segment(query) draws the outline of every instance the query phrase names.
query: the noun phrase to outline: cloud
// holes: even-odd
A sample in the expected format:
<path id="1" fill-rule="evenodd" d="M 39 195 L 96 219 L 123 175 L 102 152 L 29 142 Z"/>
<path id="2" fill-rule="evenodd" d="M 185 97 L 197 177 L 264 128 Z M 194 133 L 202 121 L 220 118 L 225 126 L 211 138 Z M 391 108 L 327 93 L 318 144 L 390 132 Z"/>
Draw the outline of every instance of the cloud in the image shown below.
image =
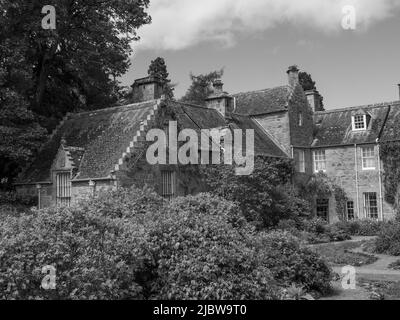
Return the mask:
<path id="1" fill-rule="evenodd" d="M 342 8 L 347 5 L 352 5 L 356 8 L 357 28 L 361 30 L 366 29 L 372 24 L 385 19 L 392 15 L 394 11 L 400 8 L 400 1 L 395 0 L 278 0 L 152 0 L 150 5 L 149 12 L 153 20 L 152 24 L 142 27 L 138 32 L 142 39 L 134 46 L 139 49 L 181 50 L 205 42 L 217 42 L 227 46 L 234 45 L 238 35 L 250 35 L 260 33 L 266 30 L 279 27 L 279 25 L 288 23 L 298 28 L 311 28 L 323 32 L 329 32 L 340 30 L 343 17 Z"/>

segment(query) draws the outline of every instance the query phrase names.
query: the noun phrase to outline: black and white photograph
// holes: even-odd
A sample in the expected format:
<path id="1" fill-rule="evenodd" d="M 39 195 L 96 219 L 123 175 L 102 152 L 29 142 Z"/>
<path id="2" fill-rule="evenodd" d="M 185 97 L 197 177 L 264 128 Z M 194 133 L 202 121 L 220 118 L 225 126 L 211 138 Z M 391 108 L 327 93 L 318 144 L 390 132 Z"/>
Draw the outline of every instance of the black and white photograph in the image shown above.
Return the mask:
<path id="1" fill-rule="evenodd" d="M 244 317 L 255 313 L 255 301 L 262 310 L 273 301 L 304 301 L 349 300 L 400 300 L 400 0 L 0 0 L 0 300 L 93 301 L 130 301 L 134 305 L 147 304 L 142 319 Z"/>

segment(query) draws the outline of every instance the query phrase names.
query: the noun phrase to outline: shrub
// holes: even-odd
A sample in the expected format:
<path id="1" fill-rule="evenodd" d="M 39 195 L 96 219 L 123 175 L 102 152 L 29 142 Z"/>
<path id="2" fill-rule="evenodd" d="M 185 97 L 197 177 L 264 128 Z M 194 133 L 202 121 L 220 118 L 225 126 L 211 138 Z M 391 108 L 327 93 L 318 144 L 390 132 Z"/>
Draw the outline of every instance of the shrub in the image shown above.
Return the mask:
<path id="1" fill-rule="evenodd" d="M 347 233 L 354 236 L 377 236 L 381 229 L 385 224 L 384 222 L 373 220 L 353 220 L 355 221 L 344 222 L 340 222 L 334 225 L 339 229 L 342 230 Z"/>
<path id="2" fill-rule="evenodd" d="M 108 192 L 72 208 L 55 208 L 37 211 L 19 218 L 9 216 L 0 222 L 0 298 L 5 299 L 277 299 L 282 297 L 283 288 L 294 284 L 307 290 L 325 291 L 329 285 L 330 270 L 319 257 L 306 249 L 300 248 L 298 240 L 285 233 L 259 233 L 245 220 L 238 207 L 233 203 L 208 194 L 176 199 L 169 203 L 148 190 L 131 189 Z M 56 269 L 56 290 L 47 291 L 40 288 L 43 277 L 42 266 L 53 265 Z"/>
<path id="3" fill-rule="evenodd" d="M 195 197 L 179 198 L 170 203 L 164 210 L 162 215 L 155 216 L 154 223 L 150 228 L 148 236 L 151 241 L 149 250 L 157 262 L 157 279 L 153 282 L 154 293 L 152 298 L 163 299 L 277 299 L 280 293 L 276 284 L 261 253 L 264 248 L 257 245 L 255 231 L 247 225 L 238 208 L 230 202 L 206 194 Z"/>
<path id="4" fill-rule="evenodd" d="M 281 282 L 282 285 L 295 284 L 308 290 L 312 290 L 324 293 L 330 290 L 330 283 L 332 276 L 331 271 L 327 264 L 315 253 L 308 249 L 300 247 L 298 239 L 286 232 L 273 232 L 261 235 L 261 242 L 264 249 L 263 253 L 269 268 L 272 272 L 274 278 Z"/>
<path id="5" fill-rule="evenodd" d="M 143 268 L 147 257 L 141 251 L 141 243 L 144 236 L 143 231 L 122 219 L 111 219 L 106 216 L 84 211 L 77 208 L 65 209 L 58 208 L 38 211 L 31 215 L 23 216 L 19 218 L 8 217 L 0 223 L 0 299 L 124 299 L 143 298 L 142 289 L 136 280 L 136 273 Z M 56 268 L 56 290 L 45 290 L 41 288 L 41 282 L 45 275 L 42 272 L 42 267 L 50 265 Z"/>
<path id="6" fill-rule="evenodd" d="M 375 245 L 375 249 L 377 253 L 383 253 L 395 256 L 400 256 L 400 223 L 396 222 L 389 222 L 384 225 L 381 229 L 376 240 Z"/>

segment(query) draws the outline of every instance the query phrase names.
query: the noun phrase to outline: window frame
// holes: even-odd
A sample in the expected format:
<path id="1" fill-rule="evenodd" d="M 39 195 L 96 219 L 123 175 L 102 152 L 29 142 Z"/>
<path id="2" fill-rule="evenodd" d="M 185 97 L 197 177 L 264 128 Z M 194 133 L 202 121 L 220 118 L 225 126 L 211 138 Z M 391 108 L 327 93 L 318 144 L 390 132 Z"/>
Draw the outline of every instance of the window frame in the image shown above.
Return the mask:
<path id="1" fill-rule="evenodd" d="M 379 208 L 378 197 L 376 192 L 367 192 L 363 194 L 364 200 L 364 207 L 365 217 L 368 219 L 375 220 L 379 220 Z M 376 202 L 375 203 L 375 204 L 372 203 Z"/>
<path id="2" fill-rule="evenodd" d="M 347 221 L 351 221 L 355 220 L 356 216 L 355 215 L 355 209 L 354 204 L 355 204 L 353 200 L 350 200 L 346 202 L 346 215 Z M 351 205 L 351 206 L 349 205 L 350 203 Z M 352 216 L 352 218 L 349 217 Z"/>
<path id="3" fill-rule="evenodd" d="M 353 115 L 352 118 L 352 130 L 355 131 L 365 131 L 367 128 L 367 116 L 365 115 Z M 361 122 L 361 120 L 359 120 L 362 116 L 362 121 L 363 127 L 358 127 L 358 126 Z"/>
<path id="4" fill-rule="evenodd" d="M 315 173 L 322 172 L 326 172 L 327 170 L 326 151 L 325 149 L 320 149 L 316 150 L 313 150 L 313 159 L 314 171 Z M 323 165 L 322 164 L 323 169 L 320 168 L 320 167 L 321 162 Z M 316 158 L 319 157 L 321 158 Z"/>
<path id="5" fill-rule="evenodd" d="M 55 174 L 55 184 L 56 192 L 55 191 L 56 198 L 56 206 L 61 207 L 68 207 L 71 205 L 72 193 L 71 172 L 69 171 L 56 171 Z"/>
<path id="6" fill-rule="evenodd" d="M 298 158 L 299 160 L 299 173 L 306 173 L 305 156 L 305 150 L 298 150 L 299 154 L 298 152 L 299 158 Z"/>
<path id="7" fill-rule="evenodd" d="M 161 184 L 160 193 L 162 197 L 168 200 L 173 200 L 176 196 L 177 190 L 176 175 L 176 171 L 172 170 L 161 170 Z M 165 186 L 168 181 L 169 183 L 168 187 Z M 169 176 L 165 176 L 166 174 L 171 175 Z"/>
<path id="8" fill-rule="evenodd" d="M 368 146 L 366 147 L 362 147 L 361 150 L 362 166 L 362 170 L 376 170 L 376 160 L 375 147 L 373 146 Z M 374 165 L 373 167 L 369 166 L 366 166 L 368 160 L 373 160 Z M 365 151 L 369 149 L 370 152 L 372 149 L 372 154 L 366 155 L 366 153 Z"/>
<path id="9" fill-rule="evenodd" d="M 329 222 L 329 211 L 330 203 L 329 199 L 317 199 L 316 202 L 316 213 L 317 217 L 321 218 Z M 323 209 L 324 215 L 323 217 L 319 212 L 323 211 L 320 209 Z"/>

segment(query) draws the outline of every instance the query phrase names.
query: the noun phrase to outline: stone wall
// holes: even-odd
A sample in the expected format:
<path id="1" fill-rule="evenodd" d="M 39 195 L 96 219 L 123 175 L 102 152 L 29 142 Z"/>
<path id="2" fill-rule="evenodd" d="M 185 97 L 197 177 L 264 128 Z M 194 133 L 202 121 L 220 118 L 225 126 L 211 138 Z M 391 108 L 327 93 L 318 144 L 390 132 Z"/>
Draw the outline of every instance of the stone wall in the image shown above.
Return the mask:
<path id="1" fill-rule="evenodd" d="M 327 169 L 326 174 L 338 185 L 344 189 L 348 198 L 354 202 L 355 215 L 362 220 L 366 218 L 364 210 L 364 193 L 373 192 L 377 193 L 379 217 L 382 218 L 382 204 L 383 206 L 383 219 L 385 220 L 393 218 L 394 212 L 391 206 L 384 201 L 384 186 L 380 187 L 378 164 L 378 151 L 375 145 L 376 165 L 376 170 L 363 170 L 362 165 L 362 146 L 357 146 L 357 167 L 355 161 L 356 150 L 354 146 L 331 148 L 326 149 Z M 331 221 L 337 219 L 335 211 L 335 206 L 332 200 L 330 202 L 330 211 Z M 358 172 L 358 180 L 355 173 Z"/>

